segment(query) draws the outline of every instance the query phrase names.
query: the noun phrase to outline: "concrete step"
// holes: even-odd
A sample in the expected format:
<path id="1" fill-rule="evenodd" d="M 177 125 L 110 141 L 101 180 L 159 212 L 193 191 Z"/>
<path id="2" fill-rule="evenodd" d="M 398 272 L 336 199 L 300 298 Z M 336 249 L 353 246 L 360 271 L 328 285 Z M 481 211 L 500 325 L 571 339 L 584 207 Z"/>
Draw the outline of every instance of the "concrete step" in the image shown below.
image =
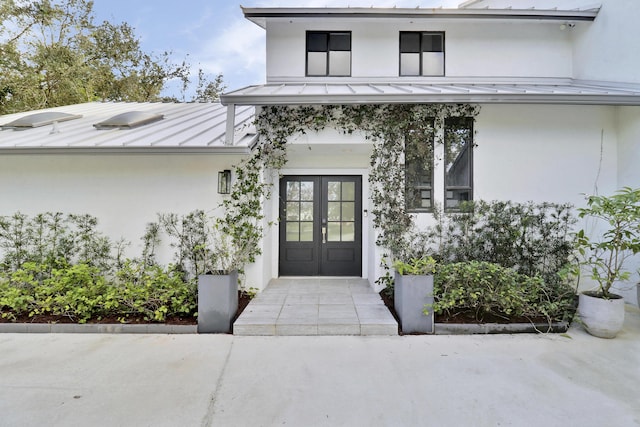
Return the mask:
<path id="1" fill-rule="evenodd" d="M 354 278 L 279 278 L 271 281 L 265 290 L 253 299 L 233 325 L 233 335 L 253 336 L 258 335 L 305 335 L 398 335 L 398 324 L 380 298 L 369 285 L 367 280 Z"/>

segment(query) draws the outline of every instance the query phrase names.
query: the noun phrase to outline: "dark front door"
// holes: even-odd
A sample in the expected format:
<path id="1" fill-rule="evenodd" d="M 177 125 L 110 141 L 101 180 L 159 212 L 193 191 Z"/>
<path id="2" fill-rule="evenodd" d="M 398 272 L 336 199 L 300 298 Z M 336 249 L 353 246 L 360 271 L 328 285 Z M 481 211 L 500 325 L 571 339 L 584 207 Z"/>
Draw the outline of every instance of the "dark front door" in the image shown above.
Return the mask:
<path id="1" fill-rule="evenodd" d="M 279 274 L 283 276 L 290 275 L 313 276 L 361 276 L 362 241 L 361 224 L 362 201 L 361 176 L 284 176 L 280 182 L 280 197 Z"/>

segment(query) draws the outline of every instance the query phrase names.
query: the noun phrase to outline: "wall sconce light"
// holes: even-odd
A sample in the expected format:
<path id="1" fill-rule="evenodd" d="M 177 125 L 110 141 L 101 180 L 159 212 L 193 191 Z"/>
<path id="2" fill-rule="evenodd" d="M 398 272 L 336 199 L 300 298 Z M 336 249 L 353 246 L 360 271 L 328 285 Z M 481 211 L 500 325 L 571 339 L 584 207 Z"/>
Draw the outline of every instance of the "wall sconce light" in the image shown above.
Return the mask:
<path id="1" fill-rule="evenodd" d="M 229 170 L 218 171 L 218 194 L 229 194 L 231 187 L 231 171 Z"/>

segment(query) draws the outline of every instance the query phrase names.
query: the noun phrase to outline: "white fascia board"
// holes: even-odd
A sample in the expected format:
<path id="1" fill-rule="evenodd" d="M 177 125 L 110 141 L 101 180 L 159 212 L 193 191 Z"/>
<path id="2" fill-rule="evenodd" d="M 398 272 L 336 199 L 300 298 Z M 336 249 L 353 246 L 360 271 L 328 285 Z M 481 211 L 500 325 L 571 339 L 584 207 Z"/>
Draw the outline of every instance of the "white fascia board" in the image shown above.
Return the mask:
<path id="1" fill-rule="evenodd" d="M 188 147 L 138 148 L 119 148 L 115 147 L 103 148 L 69 147 L 31 147 L 27 148 L 13 147 L 0 147 L 0 155 L 29 155 L 33 154 L 42 155 L 127 155 L 191 155 L 195 154 L 200 155 L 249 155 L 251 150 L 248 146 L 240 147 L 214 147 L 210 148 L 198 147 Z"/>
<path id="2" fill-rule="evenodd" d="M 270 19 L 295 19 L 358 18 L 399 19 L 403 18 L 416 19 L 487 19 L 510 20 L 528 20 L 593 21 L 599 12 L 599 8 L 584 10 L 530 9 L 493 9 L 485 8 L 481 9 L 465 8 L 460 9 L 430 8 L 366 8 L 355 7 L 351 8 L 242 8 L 245 18 L 266 29 L 266 21 Z"/>
<path id="3" fill-rule="evenodd" d="M 490 93 L 486 94 L 452 93 L 445 94 L 372 94 L 306 95 L 233 95 L 233 103 L 240 105 L 286 105 L 331 104 L 409 104 L 413 103 L 430 104 L 463 103 L 494 104 L 554 104 L 577 105 L 617 105 L 640 106 L 640 95 L 578 94 L 530 94 L 522 93 L 502 94 Z"/>
<path id="4" fill-rule="evenodd" d="M 265 105 L 354 104 L 457 104 L 461 103 L 482 104 L 553 104 L 576 105 L 607 105 L 640 106 L 640 96 L 602 95 L 537 95 L 515 94 L 493 95 L 448 94 L 444 95 L 415 96 L 387 95 L 336 96 L 318 95 L 256 97 L 249 96 L 240 100 L 236 100 L 236 104 Z"/>

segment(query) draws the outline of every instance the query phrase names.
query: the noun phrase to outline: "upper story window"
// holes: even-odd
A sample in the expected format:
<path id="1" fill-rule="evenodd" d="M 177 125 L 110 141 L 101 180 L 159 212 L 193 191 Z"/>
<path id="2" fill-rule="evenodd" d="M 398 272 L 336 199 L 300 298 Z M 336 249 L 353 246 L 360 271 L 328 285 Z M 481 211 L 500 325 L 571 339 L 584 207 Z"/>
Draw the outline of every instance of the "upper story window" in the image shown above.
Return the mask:
<path id="1" fill-rule="evenodd" d="M 444 32 L 400 32 L 400 76 L 444 76 Z"/>
<path id="2" fill-rule="evenodd" d="M 351 76 L 351 32 L 328 32 L 308 31 L 306 37 L 306 61 L 307 65 L 306 76 Z"/>

